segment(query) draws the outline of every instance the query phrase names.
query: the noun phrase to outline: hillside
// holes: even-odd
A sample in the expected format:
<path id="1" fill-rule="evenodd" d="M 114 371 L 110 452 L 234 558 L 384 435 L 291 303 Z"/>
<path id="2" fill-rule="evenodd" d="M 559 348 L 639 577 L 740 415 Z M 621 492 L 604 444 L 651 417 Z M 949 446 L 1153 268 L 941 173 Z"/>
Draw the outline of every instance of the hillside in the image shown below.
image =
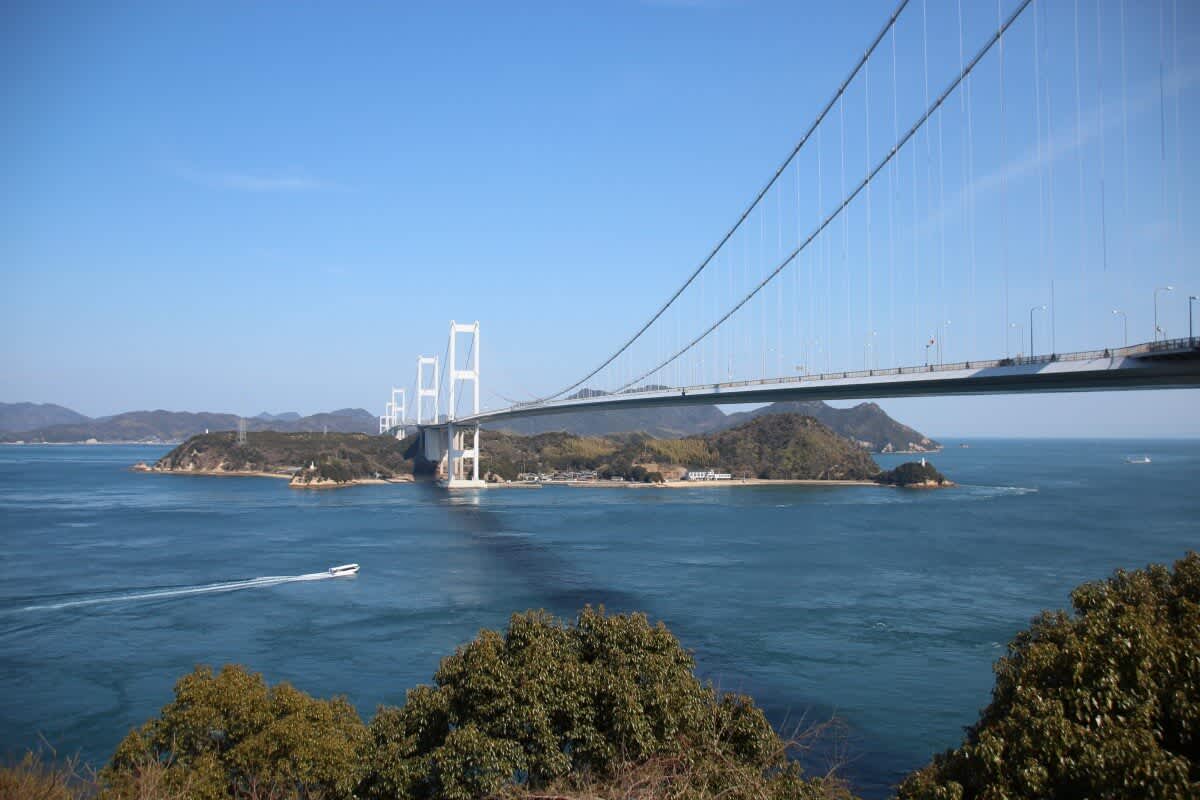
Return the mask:
<path id="1" fill-rule="evenodd" d="M 365 479 L 386 479 L 412 475 L 412 463 L 404 454 L 413 441 L 355 433 L 284 433 L 265 431 L 248 433 L 246 444 L 238 445 L 236 433 L 224 432 L 193 436 L 164 456 L 149 469 L 154 471 L 196 473 L 245 473 L 291 475 L 304 472 L 309 478 L 343 483 Z"/>
<path id="2" fill-rule="evenodd" d="M 795 413 L 813 417 L 840 435 L 854 441 L 871 452 L 929 452 L 941 449 L 941 445 L 918 431 L 893 419 L 875 402 L 860 403 L 850 408 L 835 408 L 822 401 L 786 401 L 772 404 L 755 410 L 727 415 L 726 426 L 738 425 L 748 420 L 772 414 Z"/>
<path id="3" fill-rule="evenodd" d="M 795 414 L 764 415 L 727 431 L 680 439 L 660 439 L 643 434 L 585 437 L 558 432 L 526 437 L 499 431 L 482 431 L 481 473 L 500 480 L 516 480 L 521 473 L 593 472 L 601 479 L 612 477 L 646 480 L 656 472 L 668 480 L 681 477 L 688 469 L 705 468 L 757 479 L 826 480 L 869 480 L 881 473 L 871 456 L 814 419 Z M 193 436 L 159 460 L 150 470 L 163 472 L 292 475 L 311 467 L 306 478 L 340 482 L 429 474 L 432 464 L 414 461 L 416 436 L 400 441 L 386 435 L 250 432 L 242 446 L 231 431 Z"/>
<path id="4" fill-rule="evenodd" d="M 78 421 L 30 429 L 7 431 L 0 435 L 0 441 L 46 442 L 51 443 L 80 442 L 92 439 L 102 442 L 148 442 L 152 443 L 175 442 L 209 431 L 232 431 L 237 429 L 239 417 L 235 414 L 203 412 L 135 411 L 94 419 L 83 417 Z M 285 420 L 286 414 L 265 420 L 262 416 L 246 419 L 249 431 L 270 430 L 285 432 L 376 433 L 378 429 L 377 418 L 363 409 L 343 409 Z"/>
<path id="5" fill-rule="evenodd" d="M 835 408 L 822 401 L 787 401 L 744 412 L 727 414 L 715 406 L 691 406 L 562 413 L 500 423 L 503 430 L 524 435 L 534 435 L 558 431 L 584 436 L 599 436 L 638 432 L 643 432 L 659 438 L 674 438 L 700 435 L 732 428 L 752 419 L 771 414 L 796 413 L 813 417 L 836 433 L 854 441 L 869 452 L 927 452 L 941 449 L 939 444 L 923 434 L 893 419 L 876 403 L 862 403 L 847 409 Z M 604 394 L 592 390 L 589 395 Z"/>
<path id="6" fill-rule="evenodd" d="M 734 474 L 770 479 L 869 480 L 881 471 L 870 455 L 814 418 L 791 413 L 778 413 L 760 416 L 731 429 L 701 437 L 716 454 L 721 468 Z"/>
<path id="7" fill-rule="evenodd" d="M 629 476 L 636 465 L 661 473 L 668 478 L 679 477 L 687 468 L 710 468 L 752 478 L 807 480 L 869 480 L 881 471 L 869 454 L 810 417 L 786 413 L 762 416 L 725 431 L 677 439 L 661 439 L 642 434 L 582 437 L 558 431 L 525 437 L 498 431 L 483 431 L 481 470 L 511 480 L 520 472 L 595 471 L 602 477 L 609 475 Z"/>
<path id="8" fill-rule="evenodd" d="M 9 432 L 28 431 L 53 425 L 80 423 L 89 421 L 88 417 L 65 407 L 49 403 L 41 404 L 26 402 L 0 403 L 0 431 Z"/>

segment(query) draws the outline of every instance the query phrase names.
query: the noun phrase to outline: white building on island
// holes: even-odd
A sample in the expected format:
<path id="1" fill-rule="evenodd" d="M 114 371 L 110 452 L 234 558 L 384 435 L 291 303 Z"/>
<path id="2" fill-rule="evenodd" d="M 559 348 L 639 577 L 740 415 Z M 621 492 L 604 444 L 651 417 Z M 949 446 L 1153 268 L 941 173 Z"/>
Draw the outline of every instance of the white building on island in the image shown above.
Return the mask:
<path id="1" fill-rule="evenodd" d="M 689 470 L 686 476 L 686 480 L 691 481 L 708 481 L 731 480 L 732 476 L 731 473 L 719 473 L 711 470 Z"/>

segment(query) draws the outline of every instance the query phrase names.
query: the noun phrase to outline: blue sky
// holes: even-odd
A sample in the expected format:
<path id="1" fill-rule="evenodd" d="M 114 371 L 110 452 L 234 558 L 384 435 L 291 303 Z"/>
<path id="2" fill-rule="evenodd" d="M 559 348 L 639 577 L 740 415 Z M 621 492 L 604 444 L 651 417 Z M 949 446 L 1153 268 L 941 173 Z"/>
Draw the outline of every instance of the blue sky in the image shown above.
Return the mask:
<path id="1" fill-rule="evenodd" d="M 0 154 L 6 179 L 0 187 L 0 399 L 58 402 L 92 415 L 152 407 L 247 412 L 382 406 L 389 386 L 411 384 L 417 354 L 442 354 L 449 319 L 482 321 L 485 405 L 560 389 L 592 369 L 651 314 L 713 246 L 780 162 L 886 19 L 891 2 L 608 2 L 492 4 L 8 3 L 0 27 Z M 1128 4 L 1122 27 L 1119 0 L 1081 1 L 1081 47 L 1073 47 L 1073 4 L 1040 0 L 1014 28 L 1006 50 L 1003 125 L 994 62 L 979 66 L 971 98 L 952 96 L 936 134 L 914 140 L 860 202 L 712 342 L 711 356 L 679 370 L 705 379 L 751 370 L 770 341 L 771 374 L 823 361 L 836 368 L 913 363 L 934 328 L 951 358 L 995 356 L 1027 339 L 1027 314 L 1055 280 L 1055 346 L 1060 350 L 1120 344 L 1115 304 L 1127 311 L 1133 342 L 1151 338 L 1153 287 L 1172 283 L 1177 291 L 1160 297 L 1160 323 L 1171 336 L 1186 334 L 1188 294 L 1200 293 L 1195 236 L 1195 168 L 1185 143 L 1200 126 L 1196 100 L 1200 12 L 1190 3 Z M 710 318 L 840 195 L 840 141 L 846 140 L 849 184 L 925 106 L 925 60 L 933 93 L 958 69 L 958 3 L 913 0 L 896 29 L 895 101 L 890 39 L 840 109 L 846 127 L 823 126 L 820 159 L 810 146 L 708 274 L 601 386 L 637 372 Z M 1200 435 L 1195 391 L 1125 394 L 887 402 L 885 407 L 935 435 Z M 996 23 L 994 6 L 967 3 L 961 31 L 968 56 Z M 1105 217 L 1094 200 L 1104 174 Z M 1034 47 L 1035 11 L 1043 47 Z M 1076 51 L 1082 66 L 1076 105 Z"/>

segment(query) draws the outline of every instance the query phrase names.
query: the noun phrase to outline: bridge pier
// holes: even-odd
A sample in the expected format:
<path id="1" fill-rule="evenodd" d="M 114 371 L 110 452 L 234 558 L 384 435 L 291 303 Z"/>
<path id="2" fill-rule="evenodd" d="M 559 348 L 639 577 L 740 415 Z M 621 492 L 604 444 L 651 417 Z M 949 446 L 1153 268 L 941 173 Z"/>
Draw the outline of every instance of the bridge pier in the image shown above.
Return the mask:
<path id="1" fill-rule="evenodd" d="M 445 455 L 444 481 L 447 488 L 482 488 L 486 483 L 479 478 L 479 426 L 475 424 L 460 426 L 451 423 L 446 428 L 448 445 Z M 468 472 L 468 459 L 470 462 Z"/>

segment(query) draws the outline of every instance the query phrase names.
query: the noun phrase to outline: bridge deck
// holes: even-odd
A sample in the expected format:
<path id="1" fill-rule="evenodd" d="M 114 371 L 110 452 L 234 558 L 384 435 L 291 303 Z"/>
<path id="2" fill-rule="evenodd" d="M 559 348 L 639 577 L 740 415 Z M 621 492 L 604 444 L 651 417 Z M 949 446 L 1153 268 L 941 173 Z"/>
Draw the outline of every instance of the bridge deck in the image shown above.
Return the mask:
<path id="1" fill-rule="evenodd" d="M 482 423 L 567 412 L 704 404 L 768 403 L 784 400 L 843 400 L 900 397 L 1127 390 L 1154 388 L 1200 388 L 1200 338 L 1142 344 L 1113 350 L 1091 351 L 1033 358 L 980 361 L 879 370 L 869 370 L 668 388 L 634 389 L 620 393 L 518 405 L 459 419 L 458 424 Z"/>

